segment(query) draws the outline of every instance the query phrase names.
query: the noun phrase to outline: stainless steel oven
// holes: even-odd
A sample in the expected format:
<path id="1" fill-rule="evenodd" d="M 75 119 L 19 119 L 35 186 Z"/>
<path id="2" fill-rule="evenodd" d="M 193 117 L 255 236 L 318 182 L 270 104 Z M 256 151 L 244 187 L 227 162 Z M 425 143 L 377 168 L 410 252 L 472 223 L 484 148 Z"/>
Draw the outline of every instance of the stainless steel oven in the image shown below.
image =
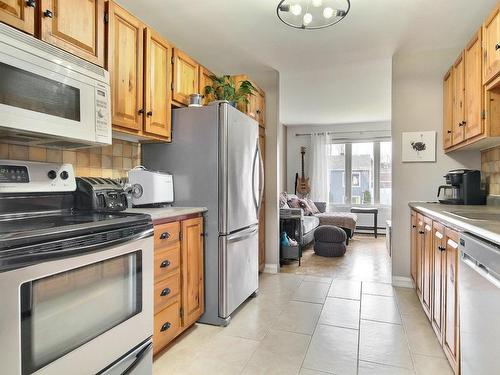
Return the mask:
<path id="1" fill-rule="evenodd" d="M 11 375 L 52 375 L 125 374 L 150 375 L 152 364 L 151 340 L 153 323 L 153 225 L 148 215 L 66 209 L 72 204 L 72 193 L 63 182 L 51 179 L 41 170 L 66 170 L 69 179 L 74 179 L 72 168 L 50 164 L 40 165 L 36 163 L 20 162 L 16 165 L 0 161 L 0 185 L 19 184 L 36 187 L 37 193 L 0 193 L 0 343 L 0 373 Z M 23 182 L 19 182 L 17 175 L 23 176 Z"/>

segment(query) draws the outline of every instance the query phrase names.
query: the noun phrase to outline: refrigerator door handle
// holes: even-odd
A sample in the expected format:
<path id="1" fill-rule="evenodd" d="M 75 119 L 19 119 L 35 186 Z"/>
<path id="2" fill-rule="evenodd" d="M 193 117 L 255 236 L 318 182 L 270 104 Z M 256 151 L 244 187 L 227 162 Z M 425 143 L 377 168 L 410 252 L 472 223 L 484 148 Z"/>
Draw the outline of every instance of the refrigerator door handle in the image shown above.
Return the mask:
<path id="1" fill-rule="evenodd" d="M 227 238 L 227 242 L 230 243 L 238 242 L 246 239 L 253 236 L 258 230 L 258 226 L 254 226 L 238 232 L 230 235 Z"/>
<path id="2" fill-rule="evenodd" d="M 259 206 L 258 198 L 256 197 L 255 180 L 256 165 L 258 161 L 259 155 L 259 143 L 257 138 L 257 141 L 254 155 L 253 159 L 252 172 L 252 196 L 256 211 L 257 216 L 258 216 Z"/>
<path id="3" fill-rule="evenodd" d="M 259 161 L 259 171 L 260 175 L 259 184 L 259 194 L 258 209 L 257 213 L 259 213 L 262 203 L 264 196 L 264 192 L 265 174 L 263 161 L 262 152 L 260 147 L 259 138 L 257 141 L 257 146 Z"/>

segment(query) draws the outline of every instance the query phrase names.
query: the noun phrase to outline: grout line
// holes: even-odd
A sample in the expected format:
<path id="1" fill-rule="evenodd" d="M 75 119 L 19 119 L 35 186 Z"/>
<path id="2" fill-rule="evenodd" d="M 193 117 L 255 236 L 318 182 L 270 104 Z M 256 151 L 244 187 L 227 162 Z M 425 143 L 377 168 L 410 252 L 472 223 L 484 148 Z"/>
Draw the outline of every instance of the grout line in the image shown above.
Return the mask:
<path id="1" fill-rule="evenodd" d="M 356 359 L 357 357 L 356 366 L 356 374 L 360 373 L 359 372 L 360 350 L 361 327 L 361 315 L 362 313 L 361 308 L 362 304 L 363 288 L 363 282 L 361 282 L 360 289 L 359 317 L 358 322 L 358 326 L 359 328 L 358 333 L 357 352 Z"/>
<path id="2" fill-rule="evenodd" d="M 409 352 L 413 368 L 412 370 L 416 373 L 416 368 L 415 363 L 414 354 L 411 349 L 409 342 L 408 333 L 406 325 L 403 318 L 403 314 L 401 312 L 399 299 L 395 292 L 395 298 L 396 304 L 400 318 L 402 323 L 402 327 L 405 334 L 406 344 L 407 342 L 407 348 Z"/>
<path id="3" fill-rule="evenodd" d="M 374 319 L 362 318 L 361 316 L 361 320 L 366 321 L 378 323 L 381 323 L 394 325 L 401 326 L 403 325 L 402 320 L 401 323 L 397 323 L 384 321 Z"/>

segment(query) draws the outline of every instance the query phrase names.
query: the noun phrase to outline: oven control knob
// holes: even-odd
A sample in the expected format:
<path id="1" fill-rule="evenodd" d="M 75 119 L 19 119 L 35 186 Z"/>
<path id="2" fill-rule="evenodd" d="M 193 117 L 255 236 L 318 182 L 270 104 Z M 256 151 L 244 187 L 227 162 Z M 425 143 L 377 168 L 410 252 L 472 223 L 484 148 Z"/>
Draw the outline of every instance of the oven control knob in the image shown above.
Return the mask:
<path id="1" fill-rule="evenodd" d="M 64 180 L 68 179 L 69 175 L 67 171 L 63 171 L 60 173 L 60 177 Z"/>
<path id="2" fill-rule="evenodd" d="M 57 175 L 56 171 L 52 170 L 50 170 L 47 175 L 48 175 L 48 178 L 52 180 L 54 180 L 57 176 Z"/>

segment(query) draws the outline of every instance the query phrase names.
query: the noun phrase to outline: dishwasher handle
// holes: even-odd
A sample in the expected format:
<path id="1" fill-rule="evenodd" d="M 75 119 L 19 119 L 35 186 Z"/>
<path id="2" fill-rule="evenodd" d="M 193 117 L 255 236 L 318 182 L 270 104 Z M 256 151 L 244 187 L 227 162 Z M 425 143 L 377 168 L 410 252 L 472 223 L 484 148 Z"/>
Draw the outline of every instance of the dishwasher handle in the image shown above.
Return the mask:
<path id="1" fill-rule="evenodd" d="M 497 288 L 500 289 L 500 278 L 492 273 L 490 271 L 486 266 L 480 263 L 475 259 L 462 251 L 461 256 L 462 262 L 476 272 L 481 276 L 492 284 Z"/>

